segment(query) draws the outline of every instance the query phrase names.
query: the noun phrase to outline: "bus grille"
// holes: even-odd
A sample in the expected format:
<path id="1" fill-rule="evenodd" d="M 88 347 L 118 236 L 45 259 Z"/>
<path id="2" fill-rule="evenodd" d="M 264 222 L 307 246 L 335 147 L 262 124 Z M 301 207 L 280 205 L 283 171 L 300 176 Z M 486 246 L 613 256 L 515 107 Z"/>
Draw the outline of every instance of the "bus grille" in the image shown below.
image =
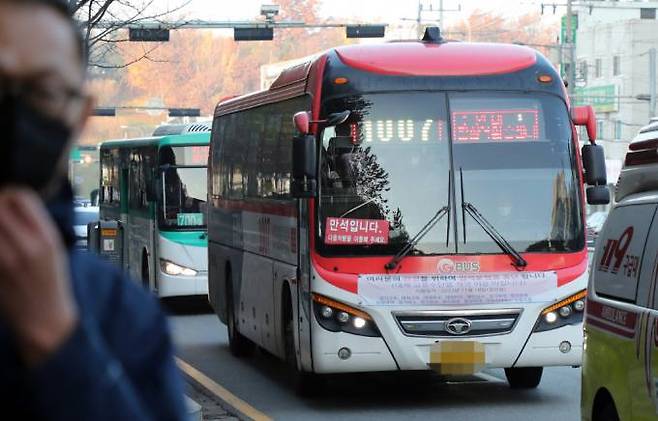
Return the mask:
<path id="1" fill-rule="evenodd" d="M 401 330 L 408 336 L 457 337 L 468 337 L 507 334 L 513 330 L 521 313 L 521 309 L 499 309 L 495 310 L 466 310 L 397 312 L 393 314 Z"/>

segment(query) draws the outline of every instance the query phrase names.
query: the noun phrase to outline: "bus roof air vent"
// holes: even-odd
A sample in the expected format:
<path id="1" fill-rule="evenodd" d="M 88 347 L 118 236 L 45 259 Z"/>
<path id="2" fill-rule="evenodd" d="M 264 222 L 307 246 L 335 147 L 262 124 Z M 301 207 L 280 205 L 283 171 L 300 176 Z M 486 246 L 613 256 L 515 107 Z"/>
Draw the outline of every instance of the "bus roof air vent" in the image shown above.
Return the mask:
<path id="1" fill-rule="evenodd" d="M 435 43 L 439 44 L 445 42 L 443 36 L 442 38 L 441 32 L 439 27 L 430 26 L 426 28 L 422 41 L 428 43 Z"/>
<path id="2" fill-rule="evenodd" d="M 212 123 L 209 121 L 204 122 L 198 122 L 187 124 L 168 124 L 157 127 L 153 133 L 153 137 L 168 136 L 177 135 L 181 135 L 189 133 L 197 133 L 210 132 Z"/>
<path id="3" fill-rule="evenodd" d="M 212 123 L 208 121 L 209 122 L 200 122 L 192 124 L 187 125 L 187 133 L 206 132 L 210 132 L 211 130 L 211 125 Z"/>

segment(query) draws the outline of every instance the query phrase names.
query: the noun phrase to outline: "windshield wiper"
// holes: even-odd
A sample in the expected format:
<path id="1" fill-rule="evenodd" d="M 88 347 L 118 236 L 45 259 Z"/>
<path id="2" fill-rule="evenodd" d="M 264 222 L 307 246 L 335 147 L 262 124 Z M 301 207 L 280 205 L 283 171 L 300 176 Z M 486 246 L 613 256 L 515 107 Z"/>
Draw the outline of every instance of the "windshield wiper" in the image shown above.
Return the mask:
<path id="1" fill-rule="evenodd" d="M 390 270 L 396 268 L 401 260 L 414 250 L 416 246 L 425 235 L 447 214 L 449 213 L 449 206 L 444 206 L 438 210 L 436 214 L 432 216 L 422 229 L 410 240 L 402 248 L 389 262 L 385 264 L 385 269 Z"/>
<path id="2" fill-rule="evenodd" d="M 473 204 L 464 201 L 463 174 L 460 167 L 462 209 L 472 217 L 502 250 L 509 256 L 513 258 L 513 265 L 518 269 L 526 267 L 528 263 L 520 254 L 493 226 L 477 209 Z M 464 242 L 466 242 L 466 228 L 465 219 L 463 216 L 464 232 Z"/>

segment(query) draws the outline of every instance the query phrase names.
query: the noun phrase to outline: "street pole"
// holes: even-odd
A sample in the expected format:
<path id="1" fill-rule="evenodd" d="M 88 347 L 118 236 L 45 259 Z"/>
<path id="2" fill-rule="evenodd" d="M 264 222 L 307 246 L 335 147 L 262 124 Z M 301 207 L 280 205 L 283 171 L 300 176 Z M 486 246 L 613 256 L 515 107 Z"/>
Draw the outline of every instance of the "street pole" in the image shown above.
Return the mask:
<path id="1" fill-rule="evenodd" d="M 418 3 L 417 24 L 416 28 L 417 30 L 417 39 L 421 39 L 423 35 L 422 24 L 422 17 L 423 7 L 422 0 L 419 0 Z"/>
<path id="2" fill-rule="evenodd" d="M 444 29 L 443 12 L 443 0 L 440 0 L 439 5 L 439 27 L 442 31 Z"/>
<path id="3" fill-rule="evenodd" d="M 568 81 L 568 92 L 571 98 L 573 97 L 575 90 L 575 43 L 573 37 L 573 23 L 572 0 L 567 0 L 566 32 L 568 55 L 568 71 L 567 75 Z"/>
<path id="4" fill-rule="evenodd" d="M 649 117 L 650 119 L 656 116 L 656 48 L 649 48 L 649 92 L 650 96 Z"/>

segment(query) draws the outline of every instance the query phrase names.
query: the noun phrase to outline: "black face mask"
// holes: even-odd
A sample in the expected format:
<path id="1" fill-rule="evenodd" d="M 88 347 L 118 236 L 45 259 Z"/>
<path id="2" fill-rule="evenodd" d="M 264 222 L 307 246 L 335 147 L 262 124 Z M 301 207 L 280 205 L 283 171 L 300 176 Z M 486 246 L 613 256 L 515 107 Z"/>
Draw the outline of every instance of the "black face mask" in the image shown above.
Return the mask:
<path id="1" fill-rule="evenodd" d="M 11 94 L 6 94 L 0 101 L 0 156 L 3 162 L 0 166 L 0 187 L 9 184 L 27 186 L 37 191 L 41 191 L 52 182 L 64 151 L 72 134 L 71 130 L 62 123 L 44 115 Z"/>

